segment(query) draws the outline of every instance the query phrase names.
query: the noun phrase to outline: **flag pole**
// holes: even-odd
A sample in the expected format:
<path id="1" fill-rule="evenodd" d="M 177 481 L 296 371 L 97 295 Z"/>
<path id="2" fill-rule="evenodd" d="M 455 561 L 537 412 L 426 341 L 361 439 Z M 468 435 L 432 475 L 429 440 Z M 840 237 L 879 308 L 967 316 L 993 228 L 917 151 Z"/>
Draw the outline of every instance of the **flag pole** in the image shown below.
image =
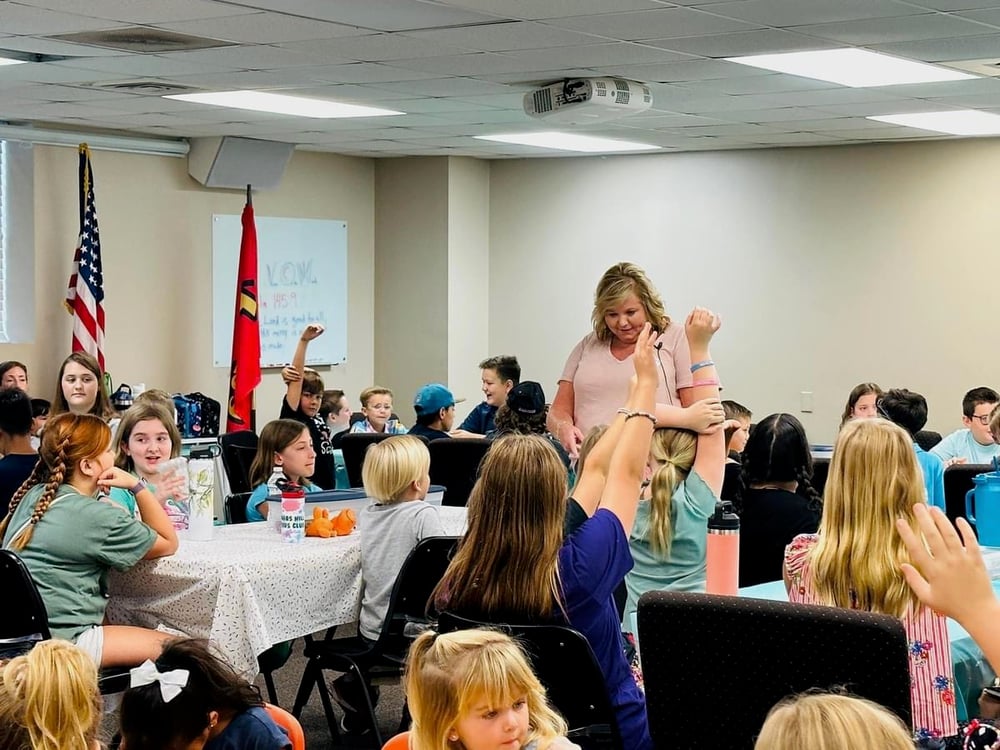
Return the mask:
<path id="1" fill-rule="evenodd" d="M 246 203 L 252 207 L 252 188 L 251 184 L 247 184 L 246 189 Z"/>

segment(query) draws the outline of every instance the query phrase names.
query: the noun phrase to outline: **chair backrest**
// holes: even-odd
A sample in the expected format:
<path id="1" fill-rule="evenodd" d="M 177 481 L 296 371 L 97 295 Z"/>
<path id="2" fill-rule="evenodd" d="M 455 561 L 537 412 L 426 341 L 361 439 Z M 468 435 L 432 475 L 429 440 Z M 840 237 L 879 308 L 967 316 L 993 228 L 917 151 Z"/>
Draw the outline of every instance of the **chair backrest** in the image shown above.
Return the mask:
<path id="1" fill-rule="evenodd" d="M 965 496 L 968 491 L 974 488 L 973 478 L 979 474 L 993 471 L 993 467 L 988 464 L 956 464 L 946 468 L 944 472 L 944 486 L 946 510 L 946 515 L 954 522 L 958 517 L 966 518 Z"/>
<path id="2" fill-rule="evenodd" d="M 285 730 L 291 743 L 292 750 L 305 750 L 305 739 L 304 732 L 298 720 L 290 713 L 281 707 L 271 704 L 265 703 L 264 708 L 274 722 Z"/>
<path id="3" fill-rule="evenodd" d="M 432 484 L 441 485 L 446 488 L 442 502 L 442 505 L 464 507 L 478 476 L 479 467 L 493 441 L 479 438 L 442 438 L 429 442 L 430 460 L 430 478 Z"/>
<path id="4" fill-rule="evenodd" d="M 622 748 L 616 715 L 607 694 L 603 673 L 586 638 L 576 630 L 561 625 L 530 625 L 487 623 L 463 617 L 447 611 L 440 614 L 438 625 L 439 632 L 445 633 L 474 628 L 499 629 L 517 639 L 526 652 L 536 675 L 545 688 L 549 702 L 567 721 L 571 735 L 610 734 L 612 747 Z"/>
<path id="5" fill-rule="evenodd" d="M 382 750 L 408 750 L 409 746 L 409 731 L 395 735 L 383 745 Z"/>
<path id="6" fill-rule="evenodd" d="M 447 536 L 423 538 L 411 551 L 404 562 L 391 591 L 389 604 L 379 637 L 380 648 L 384 653 L 404 655 L 412 638 L 405 632 L 406 623 L 427 623 L 428 602 L 432 593 L 448 568 L 459 538 Z"/>
<path id="7" fill-rule="evenodd" d="M 7 603 L 0 617 L 0 657 L 7 657 L 28 651 L 38 642 L 51 637 L 47 621 L 47 614 L 44 603 L 26 566 L 16 553 L 2 548 L 0 552 L 0 588 Z"/>
<path id="8" fill-rule="evenodd" d="M 829 472 L 831 458 L 813 458 L 813 472 L 811 482 L 812 486 L 822 497 Z"/>
<path id="9" fill-rule="evenodd" d="M 928 451 L 942 441 L 942 435 L 938 432 L 926 430 L 920 430 L 914 434 L 914 440 L 923 450 Z"/>
<path id="10" fill-rule="evenodd" d="M 723 725 L 727 748 L 751 748 L 769 710 L 784 697 L 811 689 L 842 688 L 887 707 L 909 725 L 911 719 L 907 639 L 901 621 L 890 616 L 837 608 L 748 598 L 660 591 L 643 594 L 638 603 L 639 646 L 651 733 L 655 747 L 717 748 L 718 736 L 705 728 Z"/>
<path id="11" fill-rule="evenodd" d="M 224 434 L 219 437 L 222 460 L 230 487 L 230 491 L 235 493 L 251 491 L 249 476 L 249 471 L 256 453 L 258 441 L 258 435 L 250 429 Z"/>
<path id="12" fill-rule="evenodd" d="M 369 446 L 392 436 L 385 433 L 350 433 L 343 436 L 340 445 L 349 482 L 351 487 L 362 487 L 362 470 L 365 454 Z"/>
<path id="13" fill-rule="evenodd" d="M 228 524 L 240 524 L 248 522 L 246 509 L 248 501 L 252 493 L 250 492 L 242 492 L 232 494 L 226 497 L 224 510 L 225 516 L 225 522 Z"/>

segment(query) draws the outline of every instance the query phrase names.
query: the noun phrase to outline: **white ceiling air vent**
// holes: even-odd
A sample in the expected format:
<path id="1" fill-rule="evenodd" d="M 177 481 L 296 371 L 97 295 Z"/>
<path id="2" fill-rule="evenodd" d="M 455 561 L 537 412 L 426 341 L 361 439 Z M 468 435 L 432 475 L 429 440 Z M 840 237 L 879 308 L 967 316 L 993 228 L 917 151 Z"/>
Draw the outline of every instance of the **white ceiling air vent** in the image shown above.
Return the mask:
<path id="1" fill-rule="evenodd" d="M 941 67 L 945 67 L 973 73 L 977 75 L 989 77 L 1000 77 L 1000 58 L 988 58 L 984 59 L 958 61 L 938 62 L 933 64 Z"/>
<path id="2" fill-rule="evenodd" d="M 139 95 L 162 96 L 189 93 L 202 90 L 196 87 L 164 80 L 152 79 L 128 80 L 104 82 L 93 82 L 82 84 L 77 84 L 81 87 Z"/>
<path id="3" fill-rule="evenodd" d="M 43 37 L 65 42 L 137 53 L 157 53 L 182 51 L 230 46 L 235 43 L 217 39 L 201 37 L 157 29 L 137 26 L 98 31 L 77 32 Z"/>

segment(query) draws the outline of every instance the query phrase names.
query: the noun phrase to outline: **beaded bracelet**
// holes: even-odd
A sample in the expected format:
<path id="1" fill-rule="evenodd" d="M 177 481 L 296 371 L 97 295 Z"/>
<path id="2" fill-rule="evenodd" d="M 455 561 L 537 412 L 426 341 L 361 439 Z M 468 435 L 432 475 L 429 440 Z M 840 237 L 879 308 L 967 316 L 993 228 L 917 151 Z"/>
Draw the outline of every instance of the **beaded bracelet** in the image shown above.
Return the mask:
<path id="1" fill-rule="evenodd" d="M 624 408 L 619 408 L 616 413 L 625 415 L 626 420 L 636 417 L 644 417 L 649 419 L 655 427 L 657 421 L 656 416 L 650 412 L 642 411 L 631 411 Z"/>
<path id="2" fill-rule="evenodd" d="M 690 372 L 694 373 L 698 370 L 706 367 L 710 367 L 715 365 L 714 360 L 705 360 L 700 362 L 694 363 L 690 366 Z"/>

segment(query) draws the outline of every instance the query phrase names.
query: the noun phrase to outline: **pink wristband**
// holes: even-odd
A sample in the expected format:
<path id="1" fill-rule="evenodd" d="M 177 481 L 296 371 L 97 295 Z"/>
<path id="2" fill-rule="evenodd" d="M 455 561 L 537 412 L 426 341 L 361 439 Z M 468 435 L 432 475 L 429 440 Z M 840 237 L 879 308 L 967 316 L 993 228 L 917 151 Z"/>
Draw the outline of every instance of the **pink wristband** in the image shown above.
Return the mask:
<path id="1" fill-rule="evenodd" d="M 701 379 L 692 381 L 692 387 L 706 386 L 720 386 L 720 381 L 717 379 Z"/>

